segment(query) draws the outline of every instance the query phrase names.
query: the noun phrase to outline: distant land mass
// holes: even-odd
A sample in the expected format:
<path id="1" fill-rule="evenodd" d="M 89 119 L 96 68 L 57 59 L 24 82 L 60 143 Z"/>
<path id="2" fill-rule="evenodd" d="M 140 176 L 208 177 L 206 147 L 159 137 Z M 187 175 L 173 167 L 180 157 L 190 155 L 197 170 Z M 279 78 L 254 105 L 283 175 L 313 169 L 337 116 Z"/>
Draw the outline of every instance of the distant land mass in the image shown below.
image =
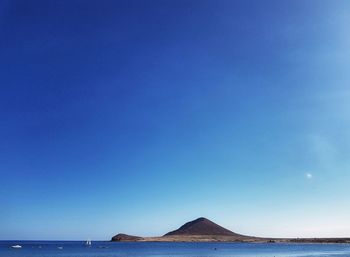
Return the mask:
<path id="1" fill-rule="evenodd" d="M 170 232 L 164 235 L 165 236 L 171 236 L 192 235 L 207 235 L 228 236 L 242 236 L 222 227 L 215 223 L 205 218 L 202 217 L 195 220 L 189 222 L 185 224 L 178 229 Z"/>
<path id="2" fill-rule="evenodd" d="M 350 238 L 267 238 L 248 236 L 235 233 L 203 217 L 202 217 L 195 220 L 188 222 L 180 227 L 179 229 L 169 232 L 162 236 L 156 237 L 140 237 L 121 233 L 112 237 L 111 241 L 114 242 L 235 242 L 270 243 L 350 243 Z"/>
<path id="3" fill-rule="evenodd" d="M 118 234 L 114 236 L 111 241 L 138 241 L 144 238 L 136 236 L 135 236 L 124 234 Z"/>

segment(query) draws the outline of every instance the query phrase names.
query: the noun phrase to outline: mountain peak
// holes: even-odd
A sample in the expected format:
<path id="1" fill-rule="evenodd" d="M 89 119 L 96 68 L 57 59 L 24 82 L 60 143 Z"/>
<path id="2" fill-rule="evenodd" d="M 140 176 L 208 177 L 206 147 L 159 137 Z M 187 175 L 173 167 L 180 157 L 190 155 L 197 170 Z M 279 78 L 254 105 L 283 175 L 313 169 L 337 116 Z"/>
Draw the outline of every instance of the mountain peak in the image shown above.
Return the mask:
<path id="1" fill-rule="evenodd" d="M 165 234 L 165 236 L 184 235 L 212 235 L 231 236 L 238 236 L 235 233 L 227 229 L 222 227 L 206 218 L 202 217 L 201 217 L 186 223 L 178 229 Z"/>

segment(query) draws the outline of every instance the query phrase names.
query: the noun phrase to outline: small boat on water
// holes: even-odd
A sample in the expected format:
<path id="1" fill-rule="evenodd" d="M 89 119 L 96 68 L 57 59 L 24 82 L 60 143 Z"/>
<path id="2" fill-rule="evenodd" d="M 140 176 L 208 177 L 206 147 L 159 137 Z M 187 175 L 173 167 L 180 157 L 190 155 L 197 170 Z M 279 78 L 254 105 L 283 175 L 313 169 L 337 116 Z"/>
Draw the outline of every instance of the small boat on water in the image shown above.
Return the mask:
<path id="1" fill-rule="evenodd" d="M 87 240 L 85 244 L 87 246 L 91 246 L 92 242 L 91 244 L 91 240 Z"/>
<path id="2" fill-rule="evenodd" d="M 63 246 L 58 246 L 60 247 L 56 247 L 61 250 L 63 249 Z"/>
<path id="3" fill-rule="evenodd" d="M 14 245 L 12 246 L 11 247 L 11 248 L 16 249 L 20 249 L 23 247 L 20 245 Z"/>

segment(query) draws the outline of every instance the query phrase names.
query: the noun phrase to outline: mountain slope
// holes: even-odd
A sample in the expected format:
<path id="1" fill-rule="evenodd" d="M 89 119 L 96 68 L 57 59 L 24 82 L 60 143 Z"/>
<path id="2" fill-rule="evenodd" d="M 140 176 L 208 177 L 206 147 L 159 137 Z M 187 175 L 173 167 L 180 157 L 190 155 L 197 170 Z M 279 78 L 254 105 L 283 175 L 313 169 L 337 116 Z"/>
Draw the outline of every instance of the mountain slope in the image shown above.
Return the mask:
<path id="1" fill-rule="evenodd" d="M 215 223 L 205 218 L 202 217 L 195 220 L 188 222 L 182 226 L 178 229 L 170 232 L 164 235 L 164 236 L 168 236 L 193 235 L 207 235 L 228 236 L 242 236 L 222 227 Z"/>

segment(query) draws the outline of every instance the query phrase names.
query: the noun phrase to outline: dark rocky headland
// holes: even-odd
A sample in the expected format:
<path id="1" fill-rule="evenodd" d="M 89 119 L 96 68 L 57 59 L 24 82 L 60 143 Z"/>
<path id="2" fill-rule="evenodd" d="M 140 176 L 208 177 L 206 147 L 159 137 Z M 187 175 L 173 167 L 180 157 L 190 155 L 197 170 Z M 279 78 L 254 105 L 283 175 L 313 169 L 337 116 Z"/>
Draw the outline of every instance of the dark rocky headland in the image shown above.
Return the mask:
<path id="1" fill-rule="evenodd" d="M 202 217 L 195 220 L 188 222 L 176 230 L 169 232 L 162 236 L 156 237 L 142 237 L 123 234 L 118 234 L 110 240 L 114 242 L 158 242 L 240 242 L 263 243 L 350 243 L 350 238 L 266 238 L 249 236 L 238 234 L 227 229 L 205 218 Z"/>

